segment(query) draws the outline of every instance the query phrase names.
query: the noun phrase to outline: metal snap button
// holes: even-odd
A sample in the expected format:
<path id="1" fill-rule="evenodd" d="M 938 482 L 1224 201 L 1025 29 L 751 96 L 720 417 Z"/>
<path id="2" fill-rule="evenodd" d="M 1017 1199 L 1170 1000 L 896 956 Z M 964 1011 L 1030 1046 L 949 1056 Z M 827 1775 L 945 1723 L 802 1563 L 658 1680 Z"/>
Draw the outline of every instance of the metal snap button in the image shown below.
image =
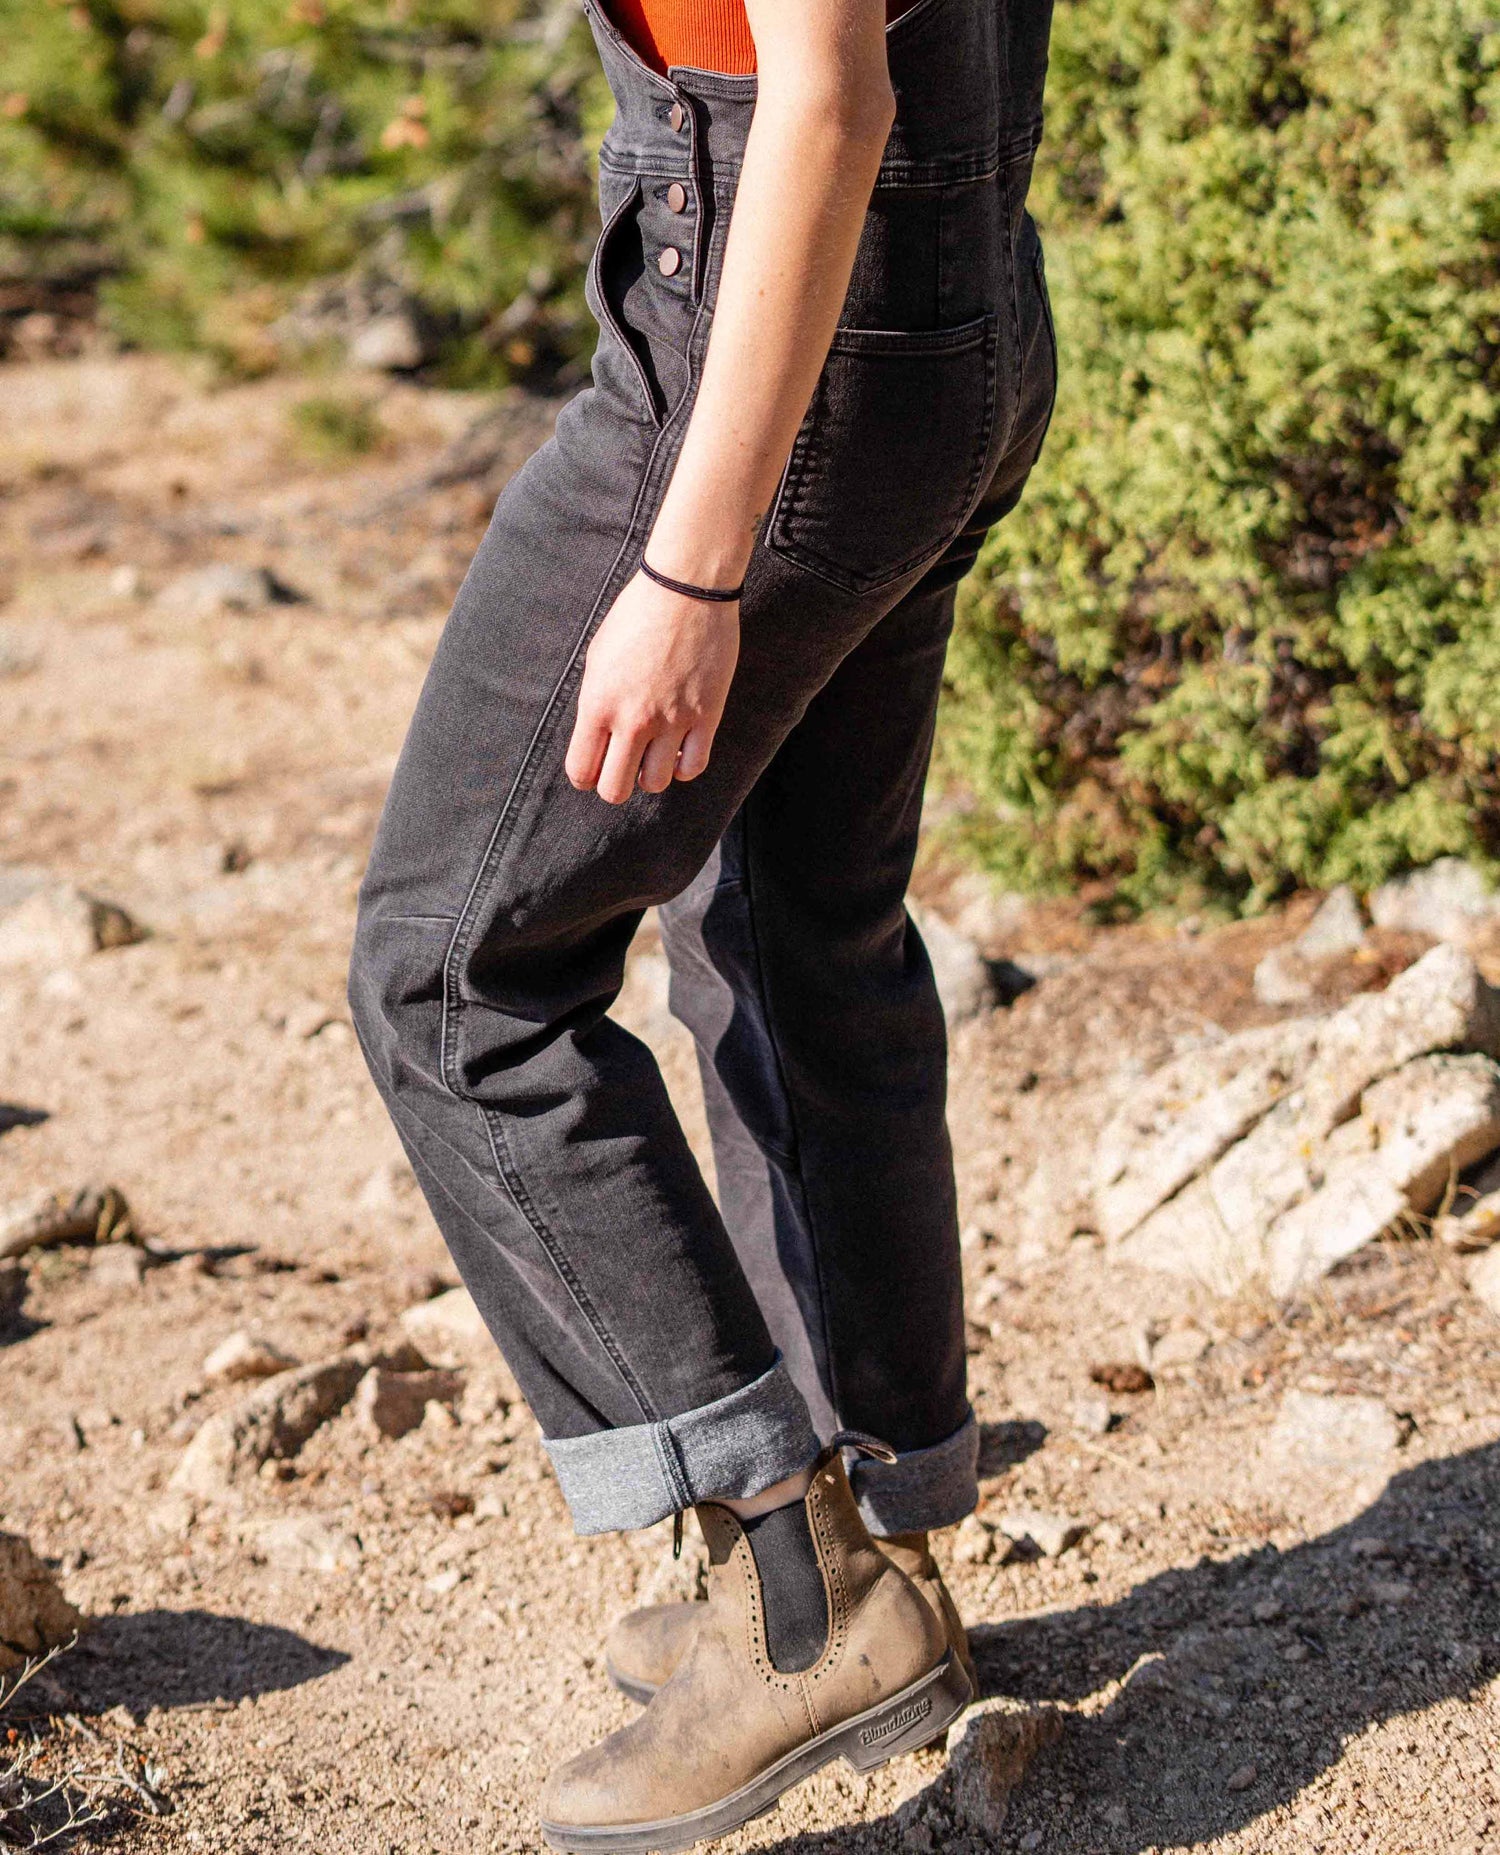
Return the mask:
<path id="1" fill-rule="evenodd" d="M 668 119 L 670 126 L 674 132 L 681 132 L 687 120 L 686 112 L 680 102 L 674 101 L 668 113 Z"/>
<path id="2" fill-rule="evenodd" d="M 666 196 L 666 202 L 670 210 L 674 213 L 681 213 L 685 208 L 687 201 L 687 192 L 682 183 L 674 181 L 668 188 Z"/>
<path id="3" fill-rule="evenodd" d="M 670 246 L 664 248 L 658 255 L 657 263 L 659 271 L 664 277 L 670 277 L 676 274 L 681 267 L 682 257 L 680 250 Z"/>

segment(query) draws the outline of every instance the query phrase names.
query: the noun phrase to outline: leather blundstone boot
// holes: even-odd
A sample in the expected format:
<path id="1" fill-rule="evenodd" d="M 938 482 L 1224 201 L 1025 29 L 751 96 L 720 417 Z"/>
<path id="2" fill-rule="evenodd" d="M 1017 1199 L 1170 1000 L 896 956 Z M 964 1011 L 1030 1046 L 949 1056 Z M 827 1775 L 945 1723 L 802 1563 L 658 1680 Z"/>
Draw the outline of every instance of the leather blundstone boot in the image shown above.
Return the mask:
<path id="1" fill-rule="evenodd" d="M 679 1663 L 636 1720 L 554 1772 L 541 1797 L 542 1832 L 551 1847 L 565 1851 L 671 1852 L 728 1832 L 768 1810 L 787 1789 L 837 1757 L 864 1771 L 932 1741 L 964 1710 L 970 1685 L 930 1604 L 869 1537 L 855 1504 L 838 1450 L 857 1440 L 844 1436 L 822 1452 L 805 1500 L 743 1524 L 725 1507 L 706 1501 L 696 1508 L 711 1556 L 710 1594 Z M 804 1550 L 813 1576 L 790 1578 L 784 1568 Z"/>
<path id="2" fill-rule="evenodd" d="M 681 1601 L 637 1609 L 621 1618 L 610 1633 L 605 1650 L 606 1671 L 614 1685 L 637 1702 L 647 1703 L 682 1661 L 707 1606 L 700 1602 Z M 979 1697 L 979 1681 L 962 1621 L 931 1552 L 927 1533 L 917 1532 L 874 1540 L 878 1548 L 906 1575 L 926 1599 L 946 1630 L 949 1644 L 969 1680 L 973 1697 Z"/>

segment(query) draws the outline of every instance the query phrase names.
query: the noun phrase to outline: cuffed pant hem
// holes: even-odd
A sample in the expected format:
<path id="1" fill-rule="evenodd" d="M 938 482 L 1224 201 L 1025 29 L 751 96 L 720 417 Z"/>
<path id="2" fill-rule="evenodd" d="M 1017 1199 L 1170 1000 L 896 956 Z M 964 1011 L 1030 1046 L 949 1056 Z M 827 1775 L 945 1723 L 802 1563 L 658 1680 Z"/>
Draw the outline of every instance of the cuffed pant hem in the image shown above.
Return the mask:
<path id="1" fill-rule="evenodd" d="M 880 1537 L 919 1531 L 930 1531 L 957 1523 L 974 1510 L 978 1499 L 977 1467 L 979 1439 L 978 1425 L 971 1412 L 966 1422 L 946 1439 L 929 1447 L 900 1454 L 894 1465 L 863 1457 L 852 1464 L 849 1478 L 868 1531 Z"/>
<path id="2" fill-rule="evenodd" d="M 778 1354 L 775 1364 L 757 1380 L 720 1399 L 669 1419 L 601 1431 L 578 1437 L 544 1440 L 578 1535 L 646 1527 L 703 1499 L 746 1498 L 809 1466 L 820 1445 L 805 1404 Z"/>

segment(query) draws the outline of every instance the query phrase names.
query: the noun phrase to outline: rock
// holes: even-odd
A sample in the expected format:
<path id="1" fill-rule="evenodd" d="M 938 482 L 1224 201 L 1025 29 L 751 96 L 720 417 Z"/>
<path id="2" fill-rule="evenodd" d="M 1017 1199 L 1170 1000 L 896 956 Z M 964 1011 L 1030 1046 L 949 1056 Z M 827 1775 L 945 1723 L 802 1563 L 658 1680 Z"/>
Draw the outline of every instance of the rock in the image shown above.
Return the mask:
<path id="1" fill-rule="evenodd" d="M 1085 1398 L 1076 1400 L 1072 1406 L 1071 1419 L 1074 1429 L 1083 1435 L 1102 1436 L 1108 1433 L 1112 1425 L 1113 1417 L 1107 1398 Z"/>
<path id="2" fill-rule="evenodd" d="M 356 1207 L 362 1211 L 378 1214 L 396 1212 L 412 1201 L 417 1191 L 415 1176 L 409 1164 L 402 1161 L 382 1165 L 369 1175 L 356 1198 Z"/>
<path id="3" fill-rule="evenodd" d="M 1500 899 L 1477 868 L 1462 858 L 1447 855 L 1420 869 L 1410 871 L 1379 886 L 1369 897 L 1371 918 L 1378 927 L 1428 935 L 1442 942 L 1463 943 L 1500 912 Z"/>
<path id="4" fill-rule="evenodd" d="M 144 932 L 123 907 L 35 871 L 11 869 L 0 887 L 0 967 L 50 966 L 67 967 L 96 953 L 132 944 L 144 938 Z"/>
<path id="5" fill-rule="evenodd" d="M 441 1366 L 480 1365 L 502 1373 L 506 1403 L 519 1402 L 521 1394 L 508 1374 L 480 1314 L 467 1290 L 457 1287 L 407 1309 L 400 1317 L 403 1329 L 431 1362 Z"/>
<path id="6" fill-rule="evenodd" d="M 264 1339 L 241 1330 L 231 1334 L 212 1351 L 204 1362 L 203 1375 L 212 1385 L 262 1380 L 295 1368 L 298 1362 Z"/>
<path id="7" fill-rule="evenodd" d="M 9 1670 L 52 1647 L 62 1645 L 85 1626 L 82 1614 L 61 1594 L 49 1570 L 22 1536 L 0 1532 L 0 1670 Z"/>
<path id="8" fill-rule="evenodd" d="M 0 1334 L 17 1321 L 22 1311 L 28 1290 L 28 1273 L 18 1262 L 0 1262 Z"/>
<path id="9" fill-rule="evenodd" d="M 146 1522 L 149 1531 L 163 1537 L 185 1539 L 191 1532 L 196 1520 L 196 1507 L 192 1497 L 179 1491 L 168 1491 L 146 1510 Z"/>
<path id="10" fill-rule="evenodd" d="M 422 1424 L 429 1401 L 452 1407 L 464 1390 L 463 1374 L 454 1370 L 395 1372 L 373 1367 L 361 1380 L 353 1405 L 359 1422 L 373 1433 L 397 1439 Z"/>
<path id="11" fill-rule="evenodd" d="M 171 1478 L 172 1488 L 209 1499 L 221 1494 L 242 1477 L 257 1472 L 264 1462 L 292 1458 L 319 1426 L 347 1404 L 366 1368 L 358 1359 L 340 1358 L 277 1375 L 267 1380 L 235 1407 L 207 1418 L 188 1445 Z"/>
<path id="12" fill-rule="evenodd" d="M 1339 884 L 1327 894 L 1312 919 L 1294 943 L 1299 951 L 1307 957 L 1320 958 L 1356 952 L 1363 943 L 1367 931 L 1364 917 L 1354 890 L 1347 884 Z"/>
<path id="13" fill-rule="evenodd" d="M 1028 1510 L 1012 1510 L 999 1516 L 999 1528 L 1014 1544 L 1025 1547 L 1028 1543 L 1043 1556 L 1051 1558 L 1060 1557 L 1086 1535 L 1089 1529 L 1085 1523 L 1063 1516 Z"/>
<path id="14" fill-rule="evenodd" d="M 1316 1053 L 1320 1020 L 1310 1017 L 1251 1030 L 1175 1058 L 1147 1078 L 1105 1125 L 1094 1148 L 1093 1189 L 1097 1225 L 1108 1241 L 1116 1242 L 1247 1132 L 1259 1118 L 1297 1083 Z"/>
<path id="15" fill-rule="evenodd" d="M 1493 1313 L 1500 1316 L 1500 1246 L 1488 1250 L 1470 1261 L 1466 1273 L 1468 1286 L 1472 1294 Z"/>
<path id="16" fill-rule="evenodd" d="M 1352 1139 L 1344 1143 L 1355 1150 L 1333 1158 L 1316 1189 L 1272 1222 L 1263 1237 L 1267 1280 L 1273 1294 L 1284 1298 L 1381 1234 L 1404 1212 L 1425 1213 L 1434 1207 L 1455 1174 L 1500 1144 L 1500 1067 L 1488 1055 L 1436 1056 L 1417 1058 L 1365 1091 L 1359 1122 L 1370 1134 L 1364 1151 Z"/>
<path id="17" fill-rule="evenodd" d="M 1248 1790 L 1256 1781 L 1259 1772 L 1255 1764 L 1247 1763 L 1237 1768 L 1226 1780 L 1226 1789 L 1235 1794 Z"/>
<path id="18" fill-rule="evenodd" d="M 994 983 L 986 961 L 972 941 L 937 914 L 908 898 L 907 909 L 928 953 L 946 1020 L 951 1027 L 992 1008 L 997 1003 Z"/>
<path id="19" fill-rule="evenodd" d="M 389 372 L 406 372 L 420 367 L 426 358 L 426 345 L 416 319 L 408 312 L 400 310 L 374 317 L 355 332 L 348 345 L 348 359 L 354 365 Z"/>
<path id="20" fill-rule="evenodd" d="M 30 1250 L 70 1242 L 112 1242 L 124 1240 L 131 1232 L 131 1216 L 123 1195 L 113 1186 L 85 1186 L 72 1193 L 39 1192 L 0 1211 L 0 1258 L 22 1255 Z"/>
<path id="21" fill-rule="evenodd" d="M 357 1569 L 363 1550 L 357 1538 L 310 1515 L 290 1515 L 246 1523 L 240 1529 L 240 1537 L 255 1557 L 279 1569 L 298 1572 L 336 1573 Z"/>
<path id="22" fill-rule="evenodd" d="M 467 1377 L 458 1406 L 458 1417 L 462 1425 L 472 1427 L 505 1414 L 512 1400 L 508 1394 L 514 1392 L 514 1383 L 507 1376 L 490 1370 L 472 1373 Z"/>
<path id="23" fill-rule="evenodd" d="M 90 1279 L 97 1285 L 112 1290 L 138 1289 L 143 1285 L 147 1264 L 147 1256 L 143 1250 L 130 1242 L 108 1242 L 95 1249 L 89 1260 Z"/>
<path id="24" fill-rule="evenodd" d="M 1305 1474 L 1320 1484 L 1329 1482 L 1367 1487 L 1384 1480 L 1400 1437 L 1394 1417 L 1380 1400 L 1370 1397 L 1291 1391 L 1285 1395 L 1278 1418 L 1267 1440 L 1264 1457 L 1267 1464 Z"/>
<path id="25" fill-rule="evenodd" d="M 1304 1002 L 1314 995 L 1321 970 L 1330 962 L 1356 952 L 1365 939 L 1366 927 L 1355 892 L 1345 883 L 1331 890 L 1303 932 L 1292 943 L 1270 950 L 1257 965 L 1253 982 L 1256 995 L 1265 1004 L 1279 1006 Z"/>
<path id="26" fill-rule="evenodd" d="M 185 616 L 206 617 L 222 612 L 257 613 L 275 604 L 296 602 L 298 595 L 269 569 L 223 562 L 186 572 L 169 582 L 156 597 L 159 606 Z"/>
<path id="27" fill-rule="evenodd" d="M 949 1733 L 947 1784 L 950 1788 L 952 1812 L 957 1822 L 982 1839 L 999 1837 L 1005 1821 L 1010 1797 L 1036 1755 L 1057 1742 L 1063 1731 L 1061 1715 L 1051 1709 L 1018 1709 L 1012 1702 L 988 1701 L 975 1704 Z"/>
<path id="28" fill-rule="evenodd" d="M 1359 995 L 1317 1024 L 1316 1047 L 1297 1082 L 1233 1145 L 1115 1244 L 1121 1259 L 1198 1279 L 1219 1293 L 1232 1293 L 1271 1273 L 1271 1232 L 1277 1221 L 1326 1186 L 1333 1193 L 1317 1213 L 1298 1216 L 1275 1238 L 1277 1280 L 1293 1284 L 1349 1252 L 1357 1230 L 1377 1231 L 1424 1189 L 1428 1167 L 1445 1170 L 1452 1151 L 1482 1150 L 1489 1073 L 1473 1063 L 1442 1081 L 1443 1105 L 1422 1116 L 1397 1151 L 1369 1167 L 1356 1162 L 1378 1144 L 1378 1118 L 1393 1112 L 1390 1100 L 1373 1094 L 1370 1120 L 1345 1126 L 1371 1085 L 1431 1051 L 1465 1050 L 1492 1057 L 1500 1050 L 1500 996 L 1482 980 L 1471 957 L 1454 946 L 1437 945 L 1380 993 Z M 1336 1209 L 1341 1219 L 1338 1243 L 1316 1234 Z M 1456 1129 L 1457 1146 L 1442 1154 L 1443 1128 Z"/>
<path id="29" fill-rule="evenodd" d="M 1209 1350 L 1211 1342 L 1208 1336 L 1196 1328 L 1188 1327 L 1168 1332 L 1152 1345 L 1150 1357 L 1152 1372 L 1190 1366 L 1200 1360 Z"/>
<path id="30" fill-rule="evenodd" d="M 956 1529 L 951 1551 L 955 1561 L 962 1564 L 982 1564 L 990 1562 L 996 1556 L 997 1544 L 993 1529 L 980 1520 L 977 1515 L 969 1514 Z"/>
<path id="31" fill-rule="evenodd" d="M 951 883 L 944 897 L 944 915 L 958 932 L 988 953 L 1005 936 L 1013 932 L 1032 910 L 1032 900 L 1023 894 L 998 888 L 989 877 L 977 871 L 964 871 Z"/>
<path id="32" fill-rule="evenodd" d="M 1441 1243 L 1460 1252 L 1471 1252 L 1483 1250 L 1500 1240 L 1500 1190 L 1486 1192 L 1460 1213 L 1448 1213 L 1438 1218 L 1433 1225 L 1433 1235 Z"/>

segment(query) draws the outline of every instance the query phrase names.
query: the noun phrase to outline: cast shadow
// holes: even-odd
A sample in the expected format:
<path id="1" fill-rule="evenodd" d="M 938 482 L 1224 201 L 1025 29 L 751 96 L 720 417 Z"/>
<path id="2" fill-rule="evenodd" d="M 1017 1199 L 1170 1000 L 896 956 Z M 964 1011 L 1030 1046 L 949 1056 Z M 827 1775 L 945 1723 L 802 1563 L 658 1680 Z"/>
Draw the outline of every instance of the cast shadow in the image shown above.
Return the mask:
<path id="1" fill-rule="evenodd" d="M 16 1127 L 29 1127 L 42 1124 L 51 1118 L 50 1111 L 7 1102 L 0 1102 L 0 1136 Z"/>
<path id="2" fill-rule="evenodd" d="M 201 1610 L 176 1611 L 156 1609 L 102 1618 L 82 1636 L 74 1650 L 50 1665 L 47 1674 L 68 1692 L 75 1709 L 98 1714 L 120 1704 L 139 1716 L 152 1709 L 202 1706 L 218 1702 L 231 1703 L 316 1680 L 348 1663 L 348 1654 L 310 1642 L 289 1629 Z"/>
<path id="3" fill-rule="evenodd" d="M 1036 1420 L 1015 1420 L 1011 1421 L 980 1423 L 980 1430 L 977 1474 L 981 1481 L 995 1478 L 1023 1462 L 1043 1446 L 1048 1434 L 1046 1426 Z"/>
<path id="4" fill-rule="evenodd" d="M 1034 1847 L 1042 1855 L 1139 1855 L 1156 1848 L 1201 1846 L 1245 1828 L 1296 1797 L 1340 1759 L 1345 1743 L 1372 1726 L 1450 1699 L 1473 1699 L 1500 1670 L 1500 1583 L 1490 1526 L 1500 1507 L 1500 1444 L 1405 1470 L 1356 1520 L 1284 1553 L 1269 1547 L 1162 1573 L 1113 1604 L 970 1624 L 984 1692 L 1036 1704 L 1078 1701 L 1130 1676 L 1098 1713 L 1068 1716 L 1061 1743 L 1039 1757 L 1011 1800 L 1006 1846 Z M 903 1827 L 891 1816 L 838 1830 L 758 1843 L 793 1855 L 864 1855 L 901 1845 Z M 962 1829 L 942 1830 L 949 1779 L 941 1775 L 924 1794 L 941 1848 L 978 1850 L 982 1844 Z"/>

